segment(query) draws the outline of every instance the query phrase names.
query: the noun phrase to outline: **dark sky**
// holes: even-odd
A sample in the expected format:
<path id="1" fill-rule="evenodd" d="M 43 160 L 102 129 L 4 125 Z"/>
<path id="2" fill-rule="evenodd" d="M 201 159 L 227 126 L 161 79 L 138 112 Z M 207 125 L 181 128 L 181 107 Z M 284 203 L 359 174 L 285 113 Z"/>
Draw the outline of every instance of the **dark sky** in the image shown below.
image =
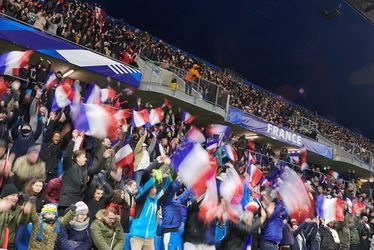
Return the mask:
<path id="1" fill-rule="evenodd" d="M 134 1 L 105 0 L 100 2 L 110 15 L 123 18 L 128 23 L 152 34 L 221 67 L 228 67 L 244 75 L 249 80 L 264 88 L 288 98 L 294 102 L 311 108 L 319 113 L 369 137 L 374 138 L 373 117 L 374 99 L 374 26 L 343 1 L 341 10 L 342 15 L 331 21 L 325 20 L 321 13 L 322 8 L 334 9 L 340 2 L 336 0 L 281 0 L 213 1 L 209 0 L 201 1 L 192 0 L 188 1 L 167 0 L 155 1 L 146 0 Z M 305 88 L 305 95 L 298 95 L 298 88 Z"/>

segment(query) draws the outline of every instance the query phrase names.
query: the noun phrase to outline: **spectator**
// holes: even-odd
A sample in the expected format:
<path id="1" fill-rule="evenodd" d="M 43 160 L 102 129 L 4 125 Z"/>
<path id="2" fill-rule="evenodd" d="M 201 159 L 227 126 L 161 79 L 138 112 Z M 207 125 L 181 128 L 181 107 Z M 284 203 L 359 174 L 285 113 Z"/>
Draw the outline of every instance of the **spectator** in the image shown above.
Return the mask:
<path id="1" fill-rule="evenodd" d="M 40 213 L 43 206 L 48 203 L 46 198 L 43 193 L 44 180 L 42 179 L 33 179 L 26 183 L 24 192 L 20 200 L 29 201 L 31 201 L 35 206 L 37 213 Z"/>
<path id="2" fill-rule="evenodd" d="M 55 245 L 55 250 L 68 250 L 72 249 L 81 250 L 87 250 L 91 249 L 92 243 L 91 234 L 89 226 L 90 217 L 88 216 L 89 212 L 89 208 L 84 202 L 80 201 L 75 204 L 76 209 L 75 210 L 75 217 L 65 226 L 61 228 L 61 232 L 58 234 Z"/>
<path id="3" fill-rule="evenodd" d="M 189 95 L 192 95 L 192 88 L 194 81 L 196 81 L 197 78 L 200 77 L 199 71 L 198 70 L 199 66 L 196 64 L 194 64 L 192 68 L 190 68 L 188 72 L 186 74 L 184 80 L 185 78 L 185 93 Z"/>
<path id="4" fill-rule="evenodd" d="M 45 174 L 46 170 L 45 163 L 39 159 L 40 145 L 34 145 L 29 148 L 26 155 L 17 158 L 14 164 L 12 171 L 11 176 L 14 176 L 14 182 L 18 190 L 22 190 L 25 183 L 29 181 L 34 178 L 45 180 L 46 178 Z"/>
<path id="5" fill-rule="evenodd" d="M 44 193 L 45 191 L 45 195 L 48 200 L 48 203 L 57 204 L 58 204 L 59 199 L 62 186 L 62 175 L 58 177 L 50 180 L 47 184 Z"/>
<path id="6" fill-rule="evenodd" d="M 39 250 L 48 249 L 53 249 L 57 235 L 60 231 L 60 226 L 64 226 L 68 224 L 73 218 L 75 213 L 75 208 L 71 210 L 62 217 L 58 217 L 57 208 L 56 204 L 45 204 L 42 209 L 40 215 L 37 214 L 34 208 L 31 213 L 31 217 L 30 219 L 33 226 L 29 246 L 30 249 L 41 249 Z"/>
<path id="7" fill-rule="evenodd" d="M 115 209 L 110 208 L 106 209 L 102 209 L 97 213 L 96 218 L 93 222 L 91 226 L 91 231 L 93 243 L 95 247 L 99 250 L 109 249 L 118 250 L 122 250 L 124 246 L 123 230 L 121 225 L 117 214 Z"/>
<path id="8" fill-rule="evenodd" d="M 94 218 L 95 218 L 96 214 L 99 210 L 104 209 L 106 204 L 107 204 L 112 196 L 112 193 L 103 194 L 105 193 L 104 191 L 105 187 L 100 184 L 97 184 L 92 198 L 90 198 L 87 202 L 87 204 L 89 208 L 89 216 L 91 219 L 91 223 L 90 221 L 91 224 Z M 106 186 L 109 184 L 105 184 Z"/>
<path id="9" fill-rule="evenodd" d="M 1 198 L 0 203 L 0 219 L 1 223 L 0 230 L 0 242 L 4 241 L 5 232 L 7 227 L 9 229 L 8 244 L 7 249 L 15 249 L 15 245 L 17 226 L 28 223 L 28 216 L 31 211 L 31 203 L 29 202 L 22 206 L 17 205 L 19 195 L 16 187 L 12 184 L 6 184 L 2 190 L 0 197 Z"/>

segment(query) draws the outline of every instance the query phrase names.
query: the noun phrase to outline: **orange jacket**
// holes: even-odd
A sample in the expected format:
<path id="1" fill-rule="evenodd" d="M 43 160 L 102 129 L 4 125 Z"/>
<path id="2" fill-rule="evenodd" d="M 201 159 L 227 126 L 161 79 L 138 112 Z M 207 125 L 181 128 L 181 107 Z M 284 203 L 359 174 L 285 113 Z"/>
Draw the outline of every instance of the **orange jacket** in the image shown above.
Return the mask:
<path id="1" fill-rule="evenodd" d="M 192 82 L 195 78 L 196 77 L 200 77 L 200 75 L 198 71 L 198 67 L 200 67 L 196 64 L 194 64 L 192 68 L 188 71 L 185 77 L 185 80 L 189 82 Z"/>

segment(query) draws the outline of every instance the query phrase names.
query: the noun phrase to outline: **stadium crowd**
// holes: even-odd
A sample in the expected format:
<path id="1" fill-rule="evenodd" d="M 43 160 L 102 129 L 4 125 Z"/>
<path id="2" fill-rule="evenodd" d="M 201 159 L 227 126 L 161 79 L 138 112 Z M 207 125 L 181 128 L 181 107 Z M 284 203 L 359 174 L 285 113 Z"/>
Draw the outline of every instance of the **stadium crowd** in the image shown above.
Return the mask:
<path id="1" fill-rule="evenodd" d="M 118 94 L 100 102 L 93 102 L 92 85 L 62 77 L 61 72 L 56 72 L 57 81 L 47 87 L 45 83 L 51 66 L 49 61 L 41 59 L 35 64 L 20 70 L 20 78 L 1 76 L 2 96 L 0 114 L 0 241 L 3 249 L 129 249 L 250 249 L 301 249 L 374 249 L 374 210 L 371 195 L 362 192 L 362 184 L 353 170 L 339 175 L 326 166 L 307 166 L 305 151 L 294 157 L 284 148 L 277 155 L 269 145 L 257 144 L 243 137 L 235 138 L 227 126 L 210 125 L 199 129 L 193 126 L 193 119 L 179 108 L 172 107 L 166 99 L 161 103 L 143 103 L 140 97 L 133 102 L 124 94 Z M 82 125 L 85 114 L 83 107 L 104 107 L 108 110 L 131 112 L 134 117 L 121 116 L 110 130 L 116 133 L 101 135 L 107 128 L 96 119 L 100 131 L 93 132 L 91 123 L 85 131 L 76 129 Z M 150 113 L 162 109 L 161 119 L 151 124 L 140 123 L 135 118 L 136 111 Z M 57 100 L 55 92 L 69 87 L 74 92 L 74 102 L 63 106 Z M 290 181 L 283 175 L 286 171 L 286 177 L 296 172 L 296 181 Z M 320 205 L 327 201 L 335 202 L 337 208 Z M 301 200 L 305 201 L 306 207 L 298 207 Z M 78 116 L 73 112 L 79 102 Z"/>
<path id="2" fill-rule="evenodd" d="M 136 58 L 140 56 L 156 62 L 160 62 L 162 66 L 172 70 L 176 67 L 188 72 L 194 64 L 198 65 L 198 76 L 225 88 L 230 94 L 231 105 L 269 121 L 302 133 L 316 140 L 318 132 L 336 143 L 344 143 L 344 149 L 354 154 L 359 159 L 369 163 L 369 151 L 374 152 L 374 145 L 372 140 L 367 138 L 326 119 L 307 109 L 290 103 L 270 93 L 242 83 L 230 75 L 226 75 L 218 68 L 207 64 L 159 39 L 154 38 L 147 32 L 143 32 L 138 29 L 134 29 L 125 24 L 122 20 L 118 20 L 104 14 L 103 10 L 94 5 L 81 1 L 53 0 L 40 1 L 24 0 L 2 0 L 0 4 L 0 11 L 32 25 L 37 28 L 65 38 L 71 41 L 137 67 Z M 302 125 L 296 121 L 295 117 L 306 117 L 319 125 L 315 128 L 305 131 Z M 204 92 L 210 91 L 204 88 Z M 188 86 L 186 82 L 186 92 Z"/>

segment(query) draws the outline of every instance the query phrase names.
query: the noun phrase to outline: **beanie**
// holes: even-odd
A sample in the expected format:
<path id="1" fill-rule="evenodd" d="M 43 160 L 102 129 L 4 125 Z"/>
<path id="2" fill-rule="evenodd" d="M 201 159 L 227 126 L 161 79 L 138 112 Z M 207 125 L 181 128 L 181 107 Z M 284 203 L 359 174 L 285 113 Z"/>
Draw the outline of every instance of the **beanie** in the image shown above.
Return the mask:
<path id="1" fill-rule="evenodd" d="M 87 214 L 89 213 L 89 209 L 87 205 L 82 201 L 80 201 L 75 204 L 76 208 L 75 213 L 76 215 L 81 214 Z"/>
<path id="2" fill-rule="evenodd" d="M 3 189 L 0 195 L 0 198 L 4 198 L 5 197 L 13 194 L 17 194 L 19 193 L 15 185 L 11 183 L 10 184 L 6 184 L 3 188 Z"/>
<path id="3" fill-rule="evenodd" d="M 40 241 L 42 240 L 43 232 L 43 225 L 44 221 L 43 219 L 43 215 L 52 213 L 56 215 L 56 223 L 55 232 L 58 234 L 60 231 L 60 221 L 58 218 L 57 204 L 53 204 L 49 203 L 51 204 L 45 204 L 42 209 L 40 214 L 39 223 L 39 232 L 36 238 L 36 240 Z"/>

